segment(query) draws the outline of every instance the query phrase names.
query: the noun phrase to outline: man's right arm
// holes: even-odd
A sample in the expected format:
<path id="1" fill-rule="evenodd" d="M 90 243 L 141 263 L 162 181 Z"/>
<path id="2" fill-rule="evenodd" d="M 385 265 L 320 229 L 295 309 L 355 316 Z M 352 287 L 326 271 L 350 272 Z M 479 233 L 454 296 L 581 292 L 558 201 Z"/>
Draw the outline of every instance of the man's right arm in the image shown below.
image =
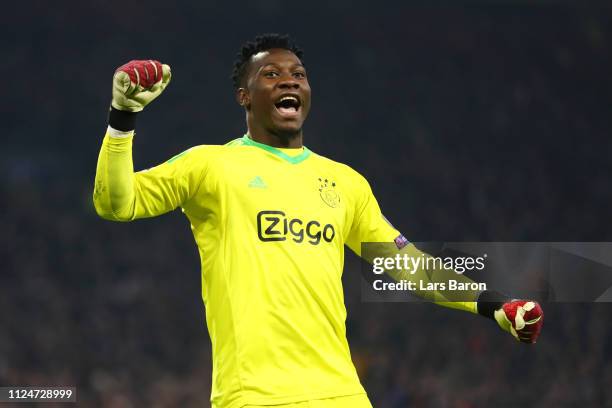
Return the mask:
<path id="1" fill-rule="evenodd" d="M 204 166 L 202 160 L 192 160 L 197 148 L 189 150 L 155 167 L 144 171 L 134 172 L 132 158 L 132 144 L 133 132 L 120 133 L 110 126 L 103 140 L 97 164 L 93 201 L 97 214 L 103 218 L 115 221 L 129 221 L 140 218 L 152 217 L 163 214 L 183 205 L 195 192 L 203 177 Z"/>
<path id="2" fill-rule="evenodd" d="M 132 61 L 118 68 L 113 79 L 113 95 L 109 120 L 109 126 L 100 151 L 97 166 L 93 199 L 96 211 L 103 218 L 116 221 L 128 221 L 140 218 L 156 216 L 172 210 L 183 204 L 192 195 L 198 183 L 199 172 L 190 166 L 185 154 L 176 157 L 152 169 L 135 173 L 133 169 L 132 154 L 132 142 L 137 114 L 149 103 L 162 93 L 169 82 L 171 76 L 169 67 L 156 61 Z"/>

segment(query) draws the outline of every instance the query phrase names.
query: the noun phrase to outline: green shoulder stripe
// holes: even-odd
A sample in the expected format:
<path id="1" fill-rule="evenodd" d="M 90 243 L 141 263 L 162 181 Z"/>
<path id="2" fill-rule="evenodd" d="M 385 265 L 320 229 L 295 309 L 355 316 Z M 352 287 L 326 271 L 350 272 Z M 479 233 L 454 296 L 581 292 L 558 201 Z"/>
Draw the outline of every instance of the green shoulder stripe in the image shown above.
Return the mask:
<path id="1" fill-rule="evenodd" d="M 244 144 L 242 138 L 239 138 L 232 140 L 224 145 L 226 146 L 242 145 Z"/>
<path id="2" fill-rule="evenodd" d="M 187 153 L 190 149 L 188 149 L 176 155 L 169 159 L 166 163 L 171 163 L 178 159 Z"/>

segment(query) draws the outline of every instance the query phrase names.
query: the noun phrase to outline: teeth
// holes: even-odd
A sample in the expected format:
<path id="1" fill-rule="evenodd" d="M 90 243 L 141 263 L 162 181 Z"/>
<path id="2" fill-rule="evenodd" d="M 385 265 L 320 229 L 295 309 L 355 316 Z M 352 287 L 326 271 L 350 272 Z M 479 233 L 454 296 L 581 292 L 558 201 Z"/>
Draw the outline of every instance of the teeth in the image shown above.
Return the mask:
<path id="1" fill-rule="evenodd" d="M 298 102 L 297 98 L 290 96 L 285 96 L 281 98 L 279 102 L 282 102 L 286 100 L 291 100 L 296 102 L 296 103 Z"/>

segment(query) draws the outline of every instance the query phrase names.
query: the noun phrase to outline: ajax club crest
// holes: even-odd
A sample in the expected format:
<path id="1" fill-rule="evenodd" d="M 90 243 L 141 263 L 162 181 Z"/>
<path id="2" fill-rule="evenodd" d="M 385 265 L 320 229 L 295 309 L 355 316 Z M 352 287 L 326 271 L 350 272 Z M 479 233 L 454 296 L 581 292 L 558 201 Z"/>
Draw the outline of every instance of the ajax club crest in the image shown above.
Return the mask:
<path id="1" fill-rule="evenodd" d="M 319 188 L 320 196 L 325 203 L 329 206 L 333 208 L 339 206 L 340 202 L 340 197 L 338 193 L 335 188 L 336 187 L 336 183 L 326 178 L 319 178 Z"/>

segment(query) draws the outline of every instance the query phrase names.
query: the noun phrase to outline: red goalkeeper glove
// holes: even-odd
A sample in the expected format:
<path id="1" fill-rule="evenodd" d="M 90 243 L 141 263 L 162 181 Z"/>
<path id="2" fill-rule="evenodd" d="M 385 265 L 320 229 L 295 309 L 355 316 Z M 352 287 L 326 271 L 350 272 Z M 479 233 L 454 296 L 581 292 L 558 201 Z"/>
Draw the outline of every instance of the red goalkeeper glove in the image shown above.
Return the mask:
<path id="1" fill-rule="evenodd" d="M 539 336 L 543 323 L 543 311 L 541 307 L 537 302 L 525 300 L 513 300 L 503 304 L 500 309 L 495 310 L 494 317 L 501 328 L 510 333 L 520 342 L 529 343 L 535 343 Z"/>
<path id="2" fill-rule="evenodd" d="M 116 69 L 113 80 L 111 107 L 108 120 L 110 127 L 119 131 L 134 131 L 137 114 L 162 93 L 171 80 L 171 72 L 170 67 L 155 60 L 132 60 Z"/>
<path id="3" fill-rule="evenodd" d="M 170 67 L 155 60 L 133 60 L 116 69 L 113 79 L 112 102 L 112 106 L 116 109 L 121 111 L 136 112 L 142 111 L 144 107 L 160 95 L 169 83 L 171 78 L 171 74 Z"/>
<path id="4" fill-rule="evenodd" d="M 477 305 L 477 309 L 479 314 L 489 317 L 495 320 L 502 329 L 510 333 L 519 341 L 525 343 L 536 343 L 542 328 L 544 315 L 541 307 L 537 302 L 529 300 L 508 299 L 499 293 L 492 291 L 485 291 L 480 294 Z"/>

